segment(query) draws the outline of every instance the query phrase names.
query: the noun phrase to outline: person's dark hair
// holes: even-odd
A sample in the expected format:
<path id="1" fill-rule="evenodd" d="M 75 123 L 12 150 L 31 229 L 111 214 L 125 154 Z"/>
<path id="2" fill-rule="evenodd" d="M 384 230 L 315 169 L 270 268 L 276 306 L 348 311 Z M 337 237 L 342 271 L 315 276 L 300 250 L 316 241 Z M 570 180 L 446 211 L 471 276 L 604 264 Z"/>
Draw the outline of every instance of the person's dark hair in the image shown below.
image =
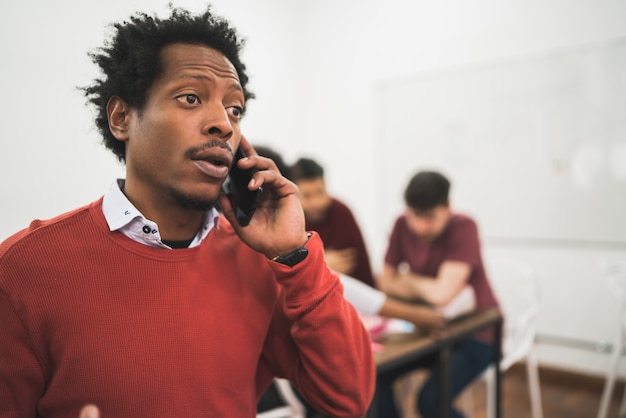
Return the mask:
<path id="1" fill-rule="evenodd" d="M 410 208 L 420 210 L 429 210 L 441 205 L 447 205 L 449 200 L 450 181 L 440 173 L 433 171 L 420 171 L 412 177 L 405 191 L 404 196 L 405 202 Z"/>
<path id="2" fill-rule="evenodd" d="M 288 179 L 291 179 L 291 167 L 285 163 L 282 157 L 278 152 L 267 146 L 259 145 L 254 145 L 254 148 L 259 155 L 268 158 L 272 159 L 276 164 L 278 169 L 282 175 Z"/>
<path id="3" fill-rule="evenodd" d="M 226 20 L 213 14 L 210 5 L 202 14 L 192 15 L 187 11 L 170 5 L 171 15 L 165 20 L 142 13 L 137 13 L 131 17 L 129 21 L 113 24 L 114 33 L 111 39 L 105 42 L 104 46 L 89 54 L 93 62 L 99 66 L 103 76 L 94 80 L 93 84 L 82 89 L 89 102 L 96 107 L 95 121 L 106 147 L 113 151 L 120 161 L 125 162 L 125 142 L 116 140 L 109 129 L 106 107 L 109 99 L 114 96 L 118 96 L 140 113 L 146 101 L 147 91 L 162 71 L 160 52 L 164 46 L 174 43 L 181 43 L 206 46 L 220 51 L 235 66 L 246 100 L 253 98 L 253 93 L 246 89 L 248 78 L 245 65 L 240 61 L 239 55 L 244 42 Z"/>
<path id="4" fill-rule="evenodd" d="M 300 180 L 310 180 L 324 177 L 324 169 L 317 162 L 312 159 L 306 158 L 300 158 L 292 165 L 291 169 L 292 181 L 296 182 Z"/>

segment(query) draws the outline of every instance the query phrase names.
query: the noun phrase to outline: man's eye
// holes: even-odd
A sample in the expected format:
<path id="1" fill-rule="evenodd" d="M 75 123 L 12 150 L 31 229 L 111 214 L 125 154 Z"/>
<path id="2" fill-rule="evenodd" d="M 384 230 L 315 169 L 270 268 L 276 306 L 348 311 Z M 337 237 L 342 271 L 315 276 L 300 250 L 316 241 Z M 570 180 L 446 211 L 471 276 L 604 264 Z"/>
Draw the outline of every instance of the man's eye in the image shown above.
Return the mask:
<path id="1" fill-rule="evenodd" d="M 239 106 L 232 106 L 227 108 L 228 113 L 233 116 L 240 119 L 243 113 L 243 108 Z"/>
<path id="2" fill-rule="evenodd" d="M 200 101 L 198 96 L 194 94 L 186 94 L 181 96 L 180 97 L 179 95 L 178 100 L 182 101 L 186 104 L 193 105 L 198 104 Z"/>

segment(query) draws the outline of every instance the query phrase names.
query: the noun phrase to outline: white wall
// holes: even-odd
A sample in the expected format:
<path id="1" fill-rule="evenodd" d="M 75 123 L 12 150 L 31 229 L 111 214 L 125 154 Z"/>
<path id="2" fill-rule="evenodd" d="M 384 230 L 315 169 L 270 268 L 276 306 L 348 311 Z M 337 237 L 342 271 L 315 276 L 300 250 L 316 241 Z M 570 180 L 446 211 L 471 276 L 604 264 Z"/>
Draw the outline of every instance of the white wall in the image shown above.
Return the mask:
<path id="1" fill-rule="evenodd" d="M 394 78 L 424 74 L 436 74 L 508 60 L 517 60 L 546 53 L 602 43 L 626 35 L 626 1 L 475 1 L 413 2 L 392 0 L 387 2 L 331 1 L 316 1 L 301 11 L 308 21 L 300 67 L 304 99 L 299 105 L 301 136 L 297 145 L 326 163 L 331 190 L 351 204 L 363 226 L 376 268 L 380 267 L 392 219 L 382 218 L 379 189 L 390 185 L 379 183 L 382 149 L 387 153 L 402 152 L 404 147 L 389 151 L 381 140 L 380 109 L 376 100 L 376 88 L 381 83 Z M 604 343 L 611 340 L 617 305 L 604 286 L 601 268 L 607 258 L 626 257 L 626 246 L 581 247 L 567 243 L 552 245 L 502 245 L 486 236 L 485 241 L 485 257 L 516 257 L 530 262 L 544 273 L 542 287 L 543 311 L 540 318 L 539 334 L 567 338 L 575 342 Z M 605 371 L 607 356 L 583 349 L 556 344 L 539 344 L 541 363 L 596 374 Z M 512 220 L 524 213 L 506 213 Z M 626 222 L 622 217 L 615 222 Z"/>
<path id="2" fill-rule="evenodd" d="M 497 1 L 364 1 L 216 0 L 214 9 L 232 21 L 248 40 L 244 56 L 251 75 L 251 86 L 259 98 L 251 103 L 243 126 L 249 138 L 278 148 L 290 161 L 301 155 L 315 156 L 326 166 L 330 190 L 352 206 L 363 227 L 376 269 L 380 267 L 391 219 L 382 219 L 377 191 L 380 177 L 379 152 L 386 145 L 380 140 L 375 89 L 380 82 L 395 77 L 441 71 L 606 41 L 626 34 L 626 2 L 622 0 L 548 1 L 531 0 Z M 136 10 L 165 12 L 165 1 L 107 1 L 25 1 L 0 4 L 0 90 L 3 94 L 0 115 L 3 136 L 0 146 L 0 193 L 1 199 L 0 240 L 25 226 L 31 219 L 49 217 L 100 197 L 114 177 L 123 174 L 123 168 L 101 146 L 83 97 L 74 87 L 87 84 L 98 73 L 85 54 L 102 43 L 107 23 L 121 19 Z M 598 263 L 607 256 L 624 256 L 624 249 L 535 248 L 494 247 L 486 236 L 486 254 L 521 255 L 550 273 L 544 278 L 544 309 L 540 331 L 592 341 L 607 338 L 612 312 L 611 298 L 603 292 Z M 593 373 L 603 371 L 605 356 L 551 345 L 540 351 L 543 362 Z M 201 11 L 203 2 L 189 0 L 175 4 Z M 562 289 L 567 288 L 567 298 L 562 298 Z"/>

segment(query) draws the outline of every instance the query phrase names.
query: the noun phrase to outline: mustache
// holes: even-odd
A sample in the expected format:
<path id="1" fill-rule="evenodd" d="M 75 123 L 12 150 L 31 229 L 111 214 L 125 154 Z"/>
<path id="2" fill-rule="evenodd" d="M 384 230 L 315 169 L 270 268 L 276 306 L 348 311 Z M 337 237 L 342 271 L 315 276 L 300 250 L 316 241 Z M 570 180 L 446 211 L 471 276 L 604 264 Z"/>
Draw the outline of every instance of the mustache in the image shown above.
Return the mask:
<path id="1" fill-rule="evenodd" d="M 228 150 L 233 157 L 234 153 L 230 146 L 227 142 L 217 139 L 212 139 L 207 142 L 201 145 L 194 147 L 188 149 L 185 153 L 185 157 L 192 159 L 195 155 L 204 151 L 211 148 L 220 148 Z"/>

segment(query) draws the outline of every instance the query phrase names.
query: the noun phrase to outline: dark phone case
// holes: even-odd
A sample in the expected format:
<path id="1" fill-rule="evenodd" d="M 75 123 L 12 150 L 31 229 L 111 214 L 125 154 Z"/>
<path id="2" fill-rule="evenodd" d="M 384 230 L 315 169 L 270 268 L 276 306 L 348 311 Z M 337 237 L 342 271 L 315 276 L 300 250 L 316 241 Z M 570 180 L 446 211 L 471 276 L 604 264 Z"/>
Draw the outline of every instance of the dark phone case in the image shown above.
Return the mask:
<path id="1" fill-rule="evenodd" d="M 250 191 L 247 186 L 253 175 L 256 170 L 251 169 L 243 170 L 237 167 L 236 164 L 240 159 L 245 157 L 245 153 L 239 148 L 235 153 L 235 158 L 229 174 L 228 179 L 224 186 L 226 192 L 229 197 L 234 209 L 238 221 L 241 226 L 247 226 L 253 215 L 262 191 L 262 187 L 254 191 Z"/>

